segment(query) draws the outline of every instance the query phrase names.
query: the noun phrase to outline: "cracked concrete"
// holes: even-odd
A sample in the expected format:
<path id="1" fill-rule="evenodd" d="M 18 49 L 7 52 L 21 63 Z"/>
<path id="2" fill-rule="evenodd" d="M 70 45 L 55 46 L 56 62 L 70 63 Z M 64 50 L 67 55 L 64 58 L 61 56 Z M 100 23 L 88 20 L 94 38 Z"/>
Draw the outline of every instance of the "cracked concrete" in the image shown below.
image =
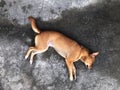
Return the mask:
<path id="1" fill-rule="evenodd" d="M 119 61 L 120 55 L 119 56 L 120 51 L 120 22 L 120 0 L 69 0 L 71 1 L 63 0 L 58 1 L 54 0 L 34 0 L 34 2 L 31 0 L 0 0 L 0 90 L 59 90 L 120 90 L 120 64 L 119 66 L 120 60 Z M 73 81 L 74 82 L 69 81 L 68 72 L 66 65 L 63 58 L 56 53 L 54 49 L 50 48 L 46 53 L 36 55 L 33 65 L 29 65 L 29 60 L 24 60 L 25 53 L 29 46 L 34 45 L 34 36 L 36 35 L 32 30 L 30 25 L 28 22 L 27 17 L 31 15 L 36 17 L 38 27 L 44 30 L 46 29 L 58 31 L 75 40 L 79 43 L 84 45 L 92 51 L 99 51 L 100 55 L 97 57 L 92 70 L 88 70 L 82 62 L 76 62 L 75 65 L 77 69 L 77 80 Z"/>

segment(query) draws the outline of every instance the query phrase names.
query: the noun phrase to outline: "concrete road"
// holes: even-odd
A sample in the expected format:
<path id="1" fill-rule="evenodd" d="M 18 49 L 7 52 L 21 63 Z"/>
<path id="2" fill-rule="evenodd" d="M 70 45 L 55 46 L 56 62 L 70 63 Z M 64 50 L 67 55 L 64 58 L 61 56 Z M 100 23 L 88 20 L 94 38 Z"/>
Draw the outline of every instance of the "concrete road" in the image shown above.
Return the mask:
<path id="1" fill-rule="evenodd" d="M 120 1 L 118 0 L 59 0 L 29 0 L 0 0 L 0 90 L 120 90 Z M 93 70 L 88 70 L 84 64 L 80 61 L 75 63 L 77 70 L 77 80 L 71 81 L 69 80 L 68 73 L 64 59 L 56 53 L 56 52 L 53 48 L 49 48 L 49 49 L 46 53 L 36 55 L 33 65 L 29 65 L 29 60 L 25 60 L 24 57 L 28 47 L 34 45 L 34 36 L 36 35 L 32 30 L 30 24 L 27 19 L 28 16 L 33 16 L 36 18 L 38 27 L 42 29 L 43 31 L 47 29 L 48 30 L 53 30 L 58 31 L 73 39 L 79 43 L 90 49 L 91 52 L 98 51 L 100 52 L 99 56 L 97 57 L 92 69 Z"/>

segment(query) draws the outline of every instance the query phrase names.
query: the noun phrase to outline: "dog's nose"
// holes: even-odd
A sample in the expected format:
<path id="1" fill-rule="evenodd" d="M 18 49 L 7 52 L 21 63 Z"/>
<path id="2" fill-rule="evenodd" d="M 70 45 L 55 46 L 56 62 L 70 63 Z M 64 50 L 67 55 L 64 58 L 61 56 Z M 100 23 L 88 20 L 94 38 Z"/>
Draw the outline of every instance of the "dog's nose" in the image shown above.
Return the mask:
<path id="1" fill-rule="evenodd" d="M 86 65 L 87 67 L 88 69 L 88 65 Z"/>
<path id="2" fill-rule="evenodd" d="M 92 67 L 93 66 L 86 65 L 86 67 L 90 70 Z"/>

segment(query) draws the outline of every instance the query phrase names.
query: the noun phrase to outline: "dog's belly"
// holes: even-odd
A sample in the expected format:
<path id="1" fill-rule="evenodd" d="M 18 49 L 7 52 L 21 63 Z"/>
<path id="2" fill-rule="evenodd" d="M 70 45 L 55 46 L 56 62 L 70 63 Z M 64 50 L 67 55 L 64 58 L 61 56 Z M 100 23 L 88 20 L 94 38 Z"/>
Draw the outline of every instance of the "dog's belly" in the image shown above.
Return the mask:
<path id="1" fill-rule="evenodd" d="M 66 57 L 66 53 L 62 50 L 59 48 L 60 49 L 56 48 L 55 47 L 52 41 L 51 40 L 48 44 L 48 46 L 53 47 L 58 54 L 65 58 Z"/>
<path id="2" fill-rule="evenodd" d="M 66 56 L 66 52 L 63 52 L 65 51 L 55 49 L 58 54 L 65 58 Z"/>

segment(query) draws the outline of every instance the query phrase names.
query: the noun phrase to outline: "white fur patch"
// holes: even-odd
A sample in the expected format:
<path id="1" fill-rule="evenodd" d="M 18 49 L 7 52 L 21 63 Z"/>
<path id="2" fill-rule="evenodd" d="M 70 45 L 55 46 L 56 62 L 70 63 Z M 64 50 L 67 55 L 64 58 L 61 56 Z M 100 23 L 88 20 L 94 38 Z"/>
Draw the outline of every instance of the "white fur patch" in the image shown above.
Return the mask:
<path id="1" fill-rule="evenodd" d="M 53 47 L 54 46 L 52 41 L 49 41 L 48 44 L 48 46 Z"/>

